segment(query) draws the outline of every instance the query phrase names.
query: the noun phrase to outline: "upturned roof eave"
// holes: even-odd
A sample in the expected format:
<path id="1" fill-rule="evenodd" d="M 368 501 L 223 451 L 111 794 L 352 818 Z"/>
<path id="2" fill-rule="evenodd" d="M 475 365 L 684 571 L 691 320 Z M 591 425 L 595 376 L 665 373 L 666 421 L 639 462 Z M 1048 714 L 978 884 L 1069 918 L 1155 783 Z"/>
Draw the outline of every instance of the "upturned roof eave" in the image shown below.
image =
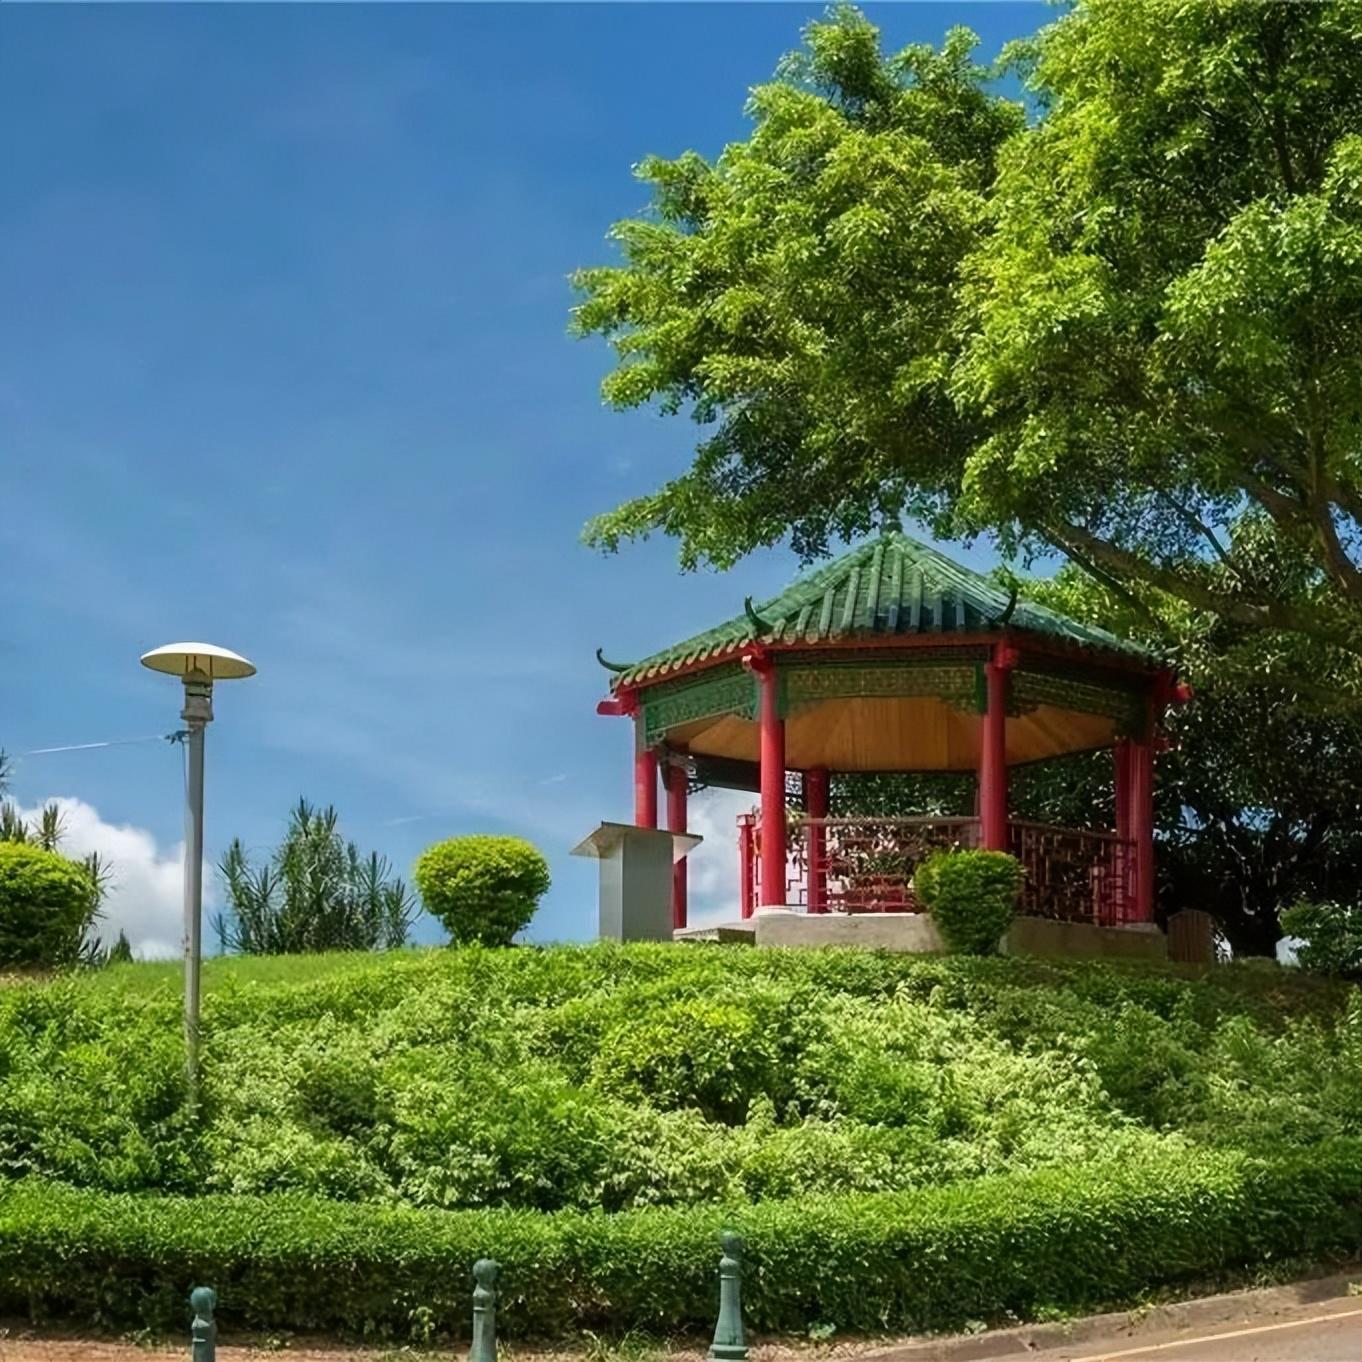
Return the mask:
<path id="1" fill-rule="evenodd" d="M 963 642 L 964 635 L 996 637 L 1006 634 L 1104 665 L 1154 671 L 1167 664 L 1152 651 L 1042 605 L 1015 599 L 988 577 L 897 531 L 888 531 L 810 572 L 758 607 L 747 604 L 743 614 L 624 667 L 611 682 L 611 691 L 632 690 L 727 662 L 747 648 L 818 650 L 890 645 L 909 650 L 926 646 L 947 647 Z"/>

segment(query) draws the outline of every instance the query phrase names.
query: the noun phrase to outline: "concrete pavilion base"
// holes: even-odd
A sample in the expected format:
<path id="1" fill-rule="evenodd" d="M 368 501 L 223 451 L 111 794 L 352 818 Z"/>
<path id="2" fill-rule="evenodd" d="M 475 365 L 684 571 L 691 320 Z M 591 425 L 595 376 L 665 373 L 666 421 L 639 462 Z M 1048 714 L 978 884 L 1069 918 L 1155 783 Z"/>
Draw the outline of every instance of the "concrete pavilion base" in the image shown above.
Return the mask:
<path id="1" fill-rule="evenodd" d="M 748 931 L 755 924 L 755 945 L 787 947 L 848 946 L 926 954 L 942 954 L 947 949 L 931 916 L 917 913 L 812 914 L 767 908 L 742 927 Z M 1003 942 L 1003 954 L 1077 958 L 1167 959 L 1166 938 L 1156 926 L 1106 927 L 1020 916 L 1013 924 Z"/>
<path id="2" fill-rule="evenodd" d="M 927 954 L 945 953 L 946 947 L 931 917 L 921 913 L 811 914 L 765 910 L 756 916 L 756 944 L 760 947 L 850 946 Z"/>
<path id="3" fill-rule="evenodd" d="M 1155 924 L 1141 924 L 1122 927 L 1104 927 L 1085 923 L 1057 921 L 1028 917 L 1018 917 L 1007 934 L 1003 947 L 1004 954 L 1078 958 L 1111 958 L 1165 961 L 1168 957 L 1166 936 Z"/>

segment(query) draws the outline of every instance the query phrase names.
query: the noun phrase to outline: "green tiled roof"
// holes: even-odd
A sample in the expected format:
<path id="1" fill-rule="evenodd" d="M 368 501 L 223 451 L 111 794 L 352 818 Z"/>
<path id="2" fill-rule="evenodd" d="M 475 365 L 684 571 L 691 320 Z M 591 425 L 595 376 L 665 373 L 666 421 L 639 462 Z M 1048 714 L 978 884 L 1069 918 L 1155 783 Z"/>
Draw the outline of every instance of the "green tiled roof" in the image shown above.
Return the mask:
<path id="1" fill-rule="evenodd" d="M 788 645 L 871 636 L 992 632 L 1001 628 L 1042 635 L 1102 651 L 1153 661 L 1153 655 L 1105 630 L 1075 620 L 1040 605 L 1012 599 L 990 579 L 898 531 L 889 531 L 801 578 L 777 596 L 712 629 L 667 648 L 619 671 L 615 686 L 644 683 L 685 665 L 723 654 L 757 640 Z"/>

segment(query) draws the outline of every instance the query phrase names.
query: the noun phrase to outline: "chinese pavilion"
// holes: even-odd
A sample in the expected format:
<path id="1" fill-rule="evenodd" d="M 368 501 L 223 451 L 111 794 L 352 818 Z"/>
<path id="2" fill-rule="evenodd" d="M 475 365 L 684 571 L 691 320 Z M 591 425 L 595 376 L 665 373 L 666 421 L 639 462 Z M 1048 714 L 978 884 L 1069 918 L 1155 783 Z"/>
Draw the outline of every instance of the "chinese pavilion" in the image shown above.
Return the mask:
<path id="1" fill-rule="evenodd" d="M 812 913 L 916 910 L 910 882 L 918 861 L 940 846 L 966 846 L 1011 851 L 1027 871 L 1022 912 L 1110 926 L 1154 920 L 1153 765 L 1162 714 L 1187 694 L 1161 659 L 1102 630 L 1017 598 L 986 577 L 895 530 L 858 547 L 728 622 L 625 667 L 599 659 L 615 675 L 597 712 L 631 717 L 635 731 L 635 823 L 656 829 L 660 770 L 670 831 L 686 832 L 688 791 L 710 785 L 760 791 L 759 810 L 738 819 L 741 915 L 763 906 L 790 906 Z M 1068 753 L 1112 748 L 1117 827 L 1110 830 L 1061 828 L 1013 819 L 1008 806 L 1008 768 Z M 974 817 L 830 818 L 829 779 L 839 773 L 977 772 Z M 673 926 L 686 926 L 686 865 L 681 859 L 674 868 Z"/>

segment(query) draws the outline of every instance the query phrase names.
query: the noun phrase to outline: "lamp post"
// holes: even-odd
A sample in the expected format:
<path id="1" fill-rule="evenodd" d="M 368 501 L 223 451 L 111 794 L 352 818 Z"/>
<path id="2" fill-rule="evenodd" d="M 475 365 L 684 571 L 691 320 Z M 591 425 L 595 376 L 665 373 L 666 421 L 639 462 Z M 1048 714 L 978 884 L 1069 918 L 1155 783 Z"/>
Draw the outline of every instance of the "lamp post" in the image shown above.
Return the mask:
<path id="1" fill-rule="evenodd" d="M 245 657 L 214 645 L 184 641 L 156 648 L 141 656 L 142 666 L 179 677 L 184 687 L 184 705 L 180 715 L 186 726 L 187 763 L 184 892 L 184 961 L 185 969 L 184 1024 L 189 1099 L 191 1106 L 197 1106 L 200 973 L 202 950 L 202 894 L 204 747 L 205 726 L 213 720 L 212 693 L 214 681 L 249 677 L 257 671 Z"/>

